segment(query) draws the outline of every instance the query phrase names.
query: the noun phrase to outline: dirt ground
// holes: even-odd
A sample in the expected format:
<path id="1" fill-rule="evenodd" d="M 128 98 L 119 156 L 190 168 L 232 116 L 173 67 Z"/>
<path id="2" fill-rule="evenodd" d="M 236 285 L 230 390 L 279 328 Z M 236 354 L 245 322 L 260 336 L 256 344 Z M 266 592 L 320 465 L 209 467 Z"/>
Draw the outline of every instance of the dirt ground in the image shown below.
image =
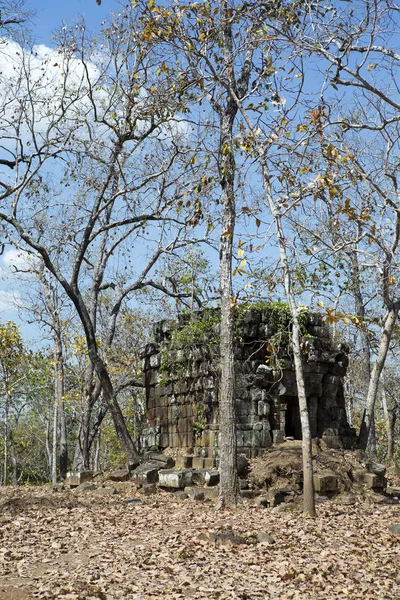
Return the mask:
<path id="1" fill-rule="evenodd" d="M 210 502 L 178 501 L 166 491 L 142 498 L 128 482 L 119 487 L 119 493 L 110 497 L 96 497 L 93 493 L 78 494 L 69 491 L 53 492 L 48 488 L 4 489 L 0 491 L 0 600 L 25 600 L 39 598 L 79 600 L 124 598 L 138 600 L 154 598 L 253 599 L 257 598 L 320 600 L 337 598 L 398 600 L 400 596 L 400 538 L 390 533 L 387 526 L 400 522 L 400 506 L 375 505 L 365 502 L 348 505 L 327 501 L 318 504 L 318 517 L 312 520 L 298 512 L 256 507 L 249 502 L 235 512 L 216 512 Z M 231 531 L 241 536 L 248 542 L 236 546 L 223 538 L 217 543 L 213 534 Z M 127 498 L 136 498 L 142 501 L 126 503 Z"/>

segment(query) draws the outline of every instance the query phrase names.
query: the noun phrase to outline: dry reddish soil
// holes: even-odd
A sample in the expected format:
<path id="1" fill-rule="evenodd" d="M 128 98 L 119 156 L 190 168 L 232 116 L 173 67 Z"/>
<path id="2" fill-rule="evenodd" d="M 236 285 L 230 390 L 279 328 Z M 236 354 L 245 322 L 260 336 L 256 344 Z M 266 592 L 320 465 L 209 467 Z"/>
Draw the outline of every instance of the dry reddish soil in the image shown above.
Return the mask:
<path id="1" fill-rule="evenodd" d="M 297 512 L 280 512 L 275 509 L 265 509 L 249 504 L 233 512 L 216 512 L 212 504 L 187 500 L 179 502 L 166 492 L 141 499 L 141 503 L 124 504 L 124 499 L 138 495 L 129 483 L 119 487 L 119 493 L 110 497 L 97 497 L 89 492 L 82 494 L 66 491 L 54 493 L 47 488 L 4 489 L 0 491 L 0 600 L 25 600 L 39 598 L 79 600 L 124 598 L 138 600 L 154 598 L 249 599 L 259 598 L 320 600 L 338 598 L 360 600 L 377 599 L 398 600 L 400 596 L 400 538 L 389 533 L 388 525 L 400 522 L 400 507 L 360 503 L 345 507 L 331 500 L 318 505 L 318 516 L 313 520 Z M 231 531 L 245 538 L 246 544 L 236 545 L 213 534 Z M 264 542 L 256 542 L 254 533 L 266 533 Z"/>

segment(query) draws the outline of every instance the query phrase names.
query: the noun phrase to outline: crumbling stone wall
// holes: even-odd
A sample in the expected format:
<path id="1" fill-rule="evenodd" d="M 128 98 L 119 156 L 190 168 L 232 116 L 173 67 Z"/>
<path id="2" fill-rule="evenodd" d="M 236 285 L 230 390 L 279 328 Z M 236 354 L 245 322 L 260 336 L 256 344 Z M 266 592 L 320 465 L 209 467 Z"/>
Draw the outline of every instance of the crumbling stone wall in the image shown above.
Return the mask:
<path id="1" fill-rule="evenodd" d="M 201 456 L 215 459 L 219 452 L 219 334 L 218 311 L 209 310 L 190 317 L 182 315 L 178 321 L 164 320 L 154 325 L 154 343 L 146 345 L 141 356 L 147 403 L 147 421 L 142 441 L 145 448 L 195 448 Z M 256 456 L 264 449 L 289 437 L 301 440 L 301 432 L 294 367 L 288 350 L 289 331 L 276 332 L 275 304 L 258 309 L 251 309 L 241 314 L 236 326 L 236 405 L 238 450 L 250 457 Z M 346 349 L 342 345 L 336 346 L 332 343 L 328 327 L 324 324 L 320 315 L 308 313 L 302 317 L 304 368 L 312 436 L 323 438 L 330 447 L 353 447 L 355 440 L 354 431 L 348 426 L 343 389 L 343 380 L 348 362 Z"/>

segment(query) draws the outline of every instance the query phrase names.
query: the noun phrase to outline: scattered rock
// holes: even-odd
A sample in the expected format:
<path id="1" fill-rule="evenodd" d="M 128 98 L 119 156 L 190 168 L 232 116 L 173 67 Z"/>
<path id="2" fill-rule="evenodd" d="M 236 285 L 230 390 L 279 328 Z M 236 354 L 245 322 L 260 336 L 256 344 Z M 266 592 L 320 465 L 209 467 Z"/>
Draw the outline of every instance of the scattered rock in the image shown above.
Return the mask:
<path id="1" fill-rule="evenodd" d="M 125 500 L 124 498 L 124 503 L 127 504 L 138 504 L 142 503 L 142 500 L 139 498 L 126 498 Z"/>
<path id="2" fill-rule="evenodd" d="M 338 487 L 338 483 L 337 479 L 333 473 L 329 472 L 327 472 L 320 474 L 315 474 L 313 478 L 314 482 L 314 488 L 317 493 L 324 495 L 334 492 L 336 492 Z"/>
<path id="3" fill-rule="evenodd" d="M 400 537 L 400 524 L 390 524 L 388 528 L 390 533 L 395 536 Z"/>
<path id="4" fill-rule="evenodd" d="M 186 491 L 179 490 L 179 491 L 174 492 L 173 495 L 178 501 L 182 501 L 188 499 L 189 497 L 188 493 L 184 492 Z"/>
<path id="5" fill-rule="evenodd" d="M 216 544 L 221 545 L 243 545 L 248 543 L 245 538 L 232 532 L 215 533 L 207 532 L 201 535 L 201 539 L 204 539 Z"/>
<path id="6" fill-rule="evenodd" d="M 275 539 L 270 535 L 264 532 L 260 531 L 256 534 L 257 540 L 260 544 L 270 545 L 275 544 Z"/>
<path id="7" fill-rule="evenodd" d="M 159 472 L 159 486 L 170 489 L 182 489 L 186 486 L 190 485 L 192 481 L 192 472 L 189 470 L 181 470 L 177 471 L 169 470 L 163 470 Z"/>
<path id="8" fill-rule="evenodd" d="M 93 495 L 102 496 L 108 496 L 116 494 L 116 489 L 112 487 L 105 487 L 101 488 L 98 488 L 92 491 Z"/>
<path id="9" fill-rule="evenodd" d="M 161 469 L 160 465 L 157 465 L 153 463 L 144 463 L 135 469 L 131 474 L 132 480 L 136 482 L 144 485 L 145 484 L 157 483 L 159 479 L 159 472 Z"/>
<path id="10" fill-rule="evenodd" d="M 175 460 L 170 456 L 165 455 L 160 452 L 144 452 L 144 459 L 145 463 L 155 463 L 163 469 L 172 469 L 175 465 Z"/>
<path id="11" fill-rule="evenodd" d="M 152 483 L 150 484 L 144 484 L 142 488 L 141 487 L 141 491 L 145 496 L 149 496 L 154 494 L 157 493 L 157 489 L 156 484 Z"/>
<path id="12" fill-rule="evenodd" d="M 189 493 L 188 496 L 190 500 L 200 502 L 205 500 L 205 495 L 203 491 L 195 491 Z"/>
<path id="13" fill-rule="evenodd" d="M 291 512 L 295 510 L 295 504 L 293 503 L 282 503 L 277 506 L 273 508 L 272 508 L 271 512 L 276 513 L 286 512 Z"/>
<path id="14" fill-rule="evenodd" d="M 74 488 L 74 492 L 77 493 L 87 492 L 91 492 L 97 489 L 95 484 L 90 482 L 85 482 L 81 484 L 78 487 Z"/>
<path id="15" fill-rule="evenodd" d="M 128 469 L 119 469 L 113 471 L 109 473 L 107 478 L 111 480 L 111 481 L 118 482 L 128 481 L 130 478 L 130 473 Z"/>
<path id="16" fill-rule="evenodd" d="M 200 492 L 204 494 L 205 499 L 214 500 L 218 500 L 219 490 L 218 488 L 211 488 L 206 487 L 204 488 L 200 488 L 189 486 L 184 489 L 185 493 L 189 494 L 195 492 Z"/>
<path id="17" fill-rule="evenodd" d="M 82 472 L 75 471 L 71 471 L 67 473 L 66 484 L 71 488 L 75 488 L 85 482 L 93 480 L 93 471 L 80 471 Z"/>
<path id="18" fill-rule="evenodd" d="M 269 499 L 264 497 L 259 497 L 261 498 L 257 498 L 256 502 L 256 506 L 263 508 L 268 508 L 270 507 L 270 503 Z"/>

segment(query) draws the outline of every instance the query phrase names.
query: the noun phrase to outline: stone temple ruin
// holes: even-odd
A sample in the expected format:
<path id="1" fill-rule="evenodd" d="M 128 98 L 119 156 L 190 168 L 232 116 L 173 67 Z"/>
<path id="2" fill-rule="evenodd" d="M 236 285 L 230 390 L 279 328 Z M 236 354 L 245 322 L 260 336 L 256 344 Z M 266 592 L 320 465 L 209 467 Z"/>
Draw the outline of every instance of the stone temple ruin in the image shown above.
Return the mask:
<path id="1" fill-rule="evenodd" d="M 183 314 L 178 321 L 164 320 L 154 325 L 154 342 L 146 345 L 141 355 L 147 407 L 146 420 L 142 441 L 143 449 L 179 449 L 196 455 L 203 460 L 202 467 L 212 467 L 219 454 L 219 311 L 211 309 L 189 316 Z M 288 438 L 301 439 L 301 432 L 295 373 L 289 350 L 290 315 L 284 303 L 271 303 L 242 311 L 236 320 L 236 403 L 238 452 L 250 458 L 259 455 L 263 450 Z M 305 312 L 301 314 L 305 376 L 312 437 L 322 438 L 330 448 L 353 448 L 356 435 L 347 422 L 343 387 L 348 361 L 346 347 L 332 343 L 329 329 L 319 314 Z"/>

